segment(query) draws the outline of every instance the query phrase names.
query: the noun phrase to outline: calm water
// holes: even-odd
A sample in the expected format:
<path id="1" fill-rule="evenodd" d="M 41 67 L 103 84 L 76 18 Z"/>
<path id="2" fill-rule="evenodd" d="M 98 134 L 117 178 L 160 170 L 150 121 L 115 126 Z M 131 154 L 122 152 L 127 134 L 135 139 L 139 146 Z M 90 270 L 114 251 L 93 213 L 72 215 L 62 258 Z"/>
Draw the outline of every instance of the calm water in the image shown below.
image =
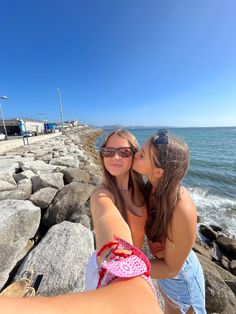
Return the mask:
<path id="1" fill-rule="evenodd" d="M 236 234 L 236 127 L 227 128 L 170 128 L 168 131 L 183 139 L 189 145 L 190 153 L 190 165 L 188 173 L 183 182 L 190 192 L 197 207 L 199 215 L 204 218 L 204 222 L 217 224 L 224 228 L 229 230 L 231 233 Z M 137 138 L 141 146 L 152 135 L 156 132 L 156 129 L 149 128 L 147 129 L 134 129 L 129 129 Z M 100 138 L 97 143 L 98 148 L 104 138 Z M 104 129 L 104 136 L 112 131 Z"/>

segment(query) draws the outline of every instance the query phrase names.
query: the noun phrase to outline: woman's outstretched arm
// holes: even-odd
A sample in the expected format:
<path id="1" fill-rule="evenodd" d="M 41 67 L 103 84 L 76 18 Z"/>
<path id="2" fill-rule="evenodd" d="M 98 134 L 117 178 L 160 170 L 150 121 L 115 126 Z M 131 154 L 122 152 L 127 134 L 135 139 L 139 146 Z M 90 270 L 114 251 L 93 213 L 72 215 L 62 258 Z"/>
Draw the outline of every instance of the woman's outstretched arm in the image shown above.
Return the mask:
<path id="1" fill-rule="evenodd" d="M 77 293 L 52 297 L 13 298 L 4 297 L 0 297 L 0 313 L 9 314 L 76 314 L 118 314 L 128 312 L 132 314 L 161 314 L 162 312 L 156 300 L 150 287 L 144 279 L 137 277 L 135 278 L 115 281 L 105 287 L 100 288 L 94 291 Z M 127 224 L 123 219 L 118 210 L 115 206 L 110 196 L 106 194 L 106 191 L 96 190 L 91 198 L 91 204 L 96 233 L 97 247 L 99 248 L 108 242 L 113 241 L 113 235 L 116 235 L 132 244 L 132 239 L 130 230 Z"/>
<path id="2" fill-rule="evenodd" d="M 113 196 L 110 191 L 102 187 L 95 190 L 92 195 L 90 201 L 95 233 L 97 250 L 99 251 L 104 244 L 114 240 L 114 235 L 115 235 L 125 240 L 131 244 L 133 244 L 132 237 L 130 229 L 128 225 L 125 221 L 117 208 L 114 203 Z M 98 259 L 99 264 L 106 253 L 105 251 Z"/>
<path id="3" fill-rule="evenodd" d="M 147 284 L 141 277 L 115 282 L 105 287 L 89 292 L 85 292 L 53 297 L 14 298 L 0 297 L 0 312 L 6 314 L 58 314 L 88 314 L 117 314 L 129 312 L 131 314 L 161 314 L 162 312 L 155 299 L 151 290 Z"/>

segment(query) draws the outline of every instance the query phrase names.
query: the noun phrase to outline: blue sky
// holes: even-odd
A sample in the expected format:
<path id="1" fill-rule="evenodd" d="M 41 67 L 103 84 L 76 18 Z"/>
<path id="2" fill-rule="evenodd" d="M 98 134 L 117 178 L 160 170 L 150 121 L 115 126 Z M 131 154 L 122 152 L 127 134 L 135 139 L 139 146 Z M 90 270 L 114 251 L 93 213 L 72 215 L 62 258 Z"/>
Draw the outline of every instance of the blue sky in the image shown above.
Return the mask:
<path id="1" fill-rule="evenodd" d="M 6 0 L 1 2 L 0 31 L 1 44 L 0 55 L 0 95 L 7 95 L 9 99 L 1 102 L 6 118 L 23 116 L 27 117 L 59 120 L 59 112 L 56 89 L 60 87 L 65 120 L 78 119 L 86 123 L 102 126 L 112 124 L 154 126 L 166 125 L 173 126 L 236 126 L 236 0 L 142 0 L 40 0 L 16 1 Z"/>

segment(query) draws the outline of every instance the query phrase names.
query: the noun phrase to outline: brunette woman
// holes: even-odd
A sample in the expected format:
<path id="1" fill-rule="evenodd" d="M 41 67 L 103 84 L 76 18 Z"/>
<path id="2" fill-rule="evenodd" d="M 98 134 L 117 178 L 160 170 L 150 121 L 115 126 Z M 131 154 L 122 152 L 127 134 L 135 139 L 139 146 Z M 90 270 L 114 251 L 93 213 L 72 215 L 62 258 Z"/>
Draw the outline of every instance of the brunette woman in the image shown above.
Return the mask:
<path id="1" fill-rule="evenodd" d="M 196 255 L 192 250 L 195 240 L 197 223 L 195 206 L 188 191 L 181 185 L 188 168 L 189 156 L 188 146 L 180 140 L 168 134 L 167 130 L 163 129 L 145 143 L 140 151 L 136 152 L 133 164 L 133 169 L 139 173 L 146 176 L 148 180 L 147 185 L 147 189 L 148 219 L 145 228 L 150 250 L 154 258 L 151 261 L 151 277 L 157 279 L 161 291 L 165 301 L 165 313 L 196 313 L 200 314 L 205 313 L 205 291 L 203 271 Z"/>
<path id="2" fill-rule="evenodd" d="M 145 224 L 147 220 L 147 210 L 144 199 L 145 191 L 145 187 L 141 175 L 132 170 L 133 159 L 134 155 L 138 148 L 138 143 L 134 136 L 129 132 L 125 130 L 118 130 L 109 134 L 100 149 L 100 155 L 104 178 L 102 185 L 95 190 L 91 197 L 91 207 L 97 244 L 99 248 L 101 243 L 100 236 L 96 232 L 96 226 L 99 219 L 101 210 L 111 216 L 112 211 L 117 211 L 123 218 L 127 226 L 131 231 L 132 241 L 137 248 L 141 249 L 143 245 Z M 92 290 L 96 289 L 98 282 L 98 269 L 96 253 L 95 251 L 89 261 L 86 273 L 86 290 Z M 110 241 L 113 237 L 112 231 L 110 235 Z"/>

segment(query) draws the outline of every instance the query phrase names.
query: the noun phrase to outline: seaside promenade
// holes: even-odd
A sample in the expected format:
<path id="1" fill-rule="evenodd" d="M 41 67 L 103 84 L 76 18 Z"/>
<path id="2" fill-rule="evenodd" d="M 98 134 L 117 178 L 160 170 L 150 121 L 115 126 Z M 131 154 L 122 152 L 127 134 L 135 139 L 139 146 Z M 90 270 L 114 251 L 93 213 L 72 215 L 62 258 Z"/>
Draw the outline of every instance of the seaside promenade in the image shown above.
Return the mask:
<path id="1" fill-rule="evenodd" d="M 16 138 L 18 139 L 13 139 L 0 141 L 0 154 L 4 153 L 15 148 L 23 146 L 27 143 L 27 139 L 25 137 L 24 141 L 23 138 Z M 28 137 L 28 141 L 29 145 L 33 144 L 37 142 L 50 139 L 61 135 L 62 133 L 60 132 L 58 133 L 54 133 L 50 134 L 40 135 L 32 137 Z"/>
<path id="2" fill-rule="evenodd" d="M 22 146 L 22 139 L 0 142 L 0 245 L 1 249 L 0 278 L 0 294 L 7 295 L 23 296 L 27 289 L 22 287 L 21 277 L 25 276 L 26 271 L 31 273 L 30 286 L 40 274 L 43 278 L 35 295 L 51 296 L 84 290 L 85 278 L 85 271 L 88 260 L 95 248 L 92 220 L 89 201 L 92 191 L 100 184 L 102 179 L 98 153 L 95 148 L 95 141 L 102 134 L 102 130 L 87 127 L 70 129 L 62 134 L 58 133 L 28 138 L 30 145 Z M 208 240 L 207 246 L 198 235 L 194 248 L 203 266 L 206 283 L 206 301 L 207 313 L 218 313 L 231 314 L 235 312 L 236 274 L 235 254 L 236 250 L 236 240 L 227 236 L 222 229 L 201 224 L 199 230 Z M 161 305 L 162 301 L 156 281 L 154 282 L 158 295 L 158 299 Z M 145 254 L 150 255 L 148 248 L 144 247 Z"/>

